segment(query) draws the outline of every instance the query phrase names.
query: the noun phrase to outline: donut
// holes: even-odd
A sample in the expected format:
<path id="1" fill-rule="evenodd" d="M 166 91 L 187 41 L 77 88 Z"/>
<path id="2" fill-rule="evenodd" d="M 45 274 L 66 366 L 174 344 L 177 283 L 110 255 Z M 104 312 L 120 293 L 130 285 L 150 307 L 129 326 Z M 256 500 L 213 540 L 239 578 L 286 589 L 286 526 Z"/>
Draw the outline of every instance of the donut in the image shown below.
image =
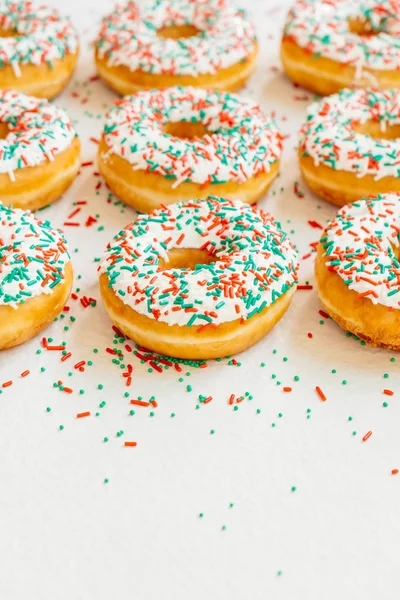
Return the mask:
<path id="1" fill-rule="evenodd" d="M 117 6 L 111 14 L 104 18 L 95 46 L 95 58 L 98 71 L 105 83 L 122 95 L 132 94 L 139 90 L 171 87 L 176 85 L 205 87 L 220 90 L 235 91 L 242 87 L 254 69 L 257 52 L 257 43 L 254 28 L 247 20 L 243 11 L 232 8 L 226 0 L 136 0 Z"/>
<path id="2" fill-rule="evenodd" d="M 60 231 L 53 229 L 48 221 L 41 221 L 28 212 L 17 209 L 12 209 L 0 204 L 0 350 L 18 345 L 30 339 L 49 324 L 62 311 L 71 291 L 73 276 L 72 266 L 64 237 Z"/>
<path id="3" fill-rule="evenodd" d="M 163 205 L 209 195 L 228 196 L 233 199 L 237 198 L 249 203 L 254 203 L 265 193 L 278 173 L 282 139 L 272 117 L 264 115 L 259 106 L 250 101 L 232 93 L 179 87 L 162 90 L 144 91 L 117 101 L 108 114 L 98 152 L 99 168 L 111 190 L 126 203 L 141 211 L 148 212 Z"/>
<path id="4" fill-rule="evenodd" d="M 159 353 L 184 359 L 204 359 L 221 357 L 240 352 L 259 341 L 281 318 L 290 304 L 297 282 L 297 268 L 296 251 L 287 236 L 270 215 L 238 201 L 210 197 L 204 200 L 193 200 L 172 205 L 143 215 L 116 235 L 107 248 L 99 266 L 101 295 L 110 318 L 119 329 L 139 344 Z"/>
<path id="5" fill-rule="evenodd" d="M 35 210 L 52 203 L 60 197 L 76 177 L 80 166 L 80 142 L 69 118 L 64 111 L 45 101 L 14 91 L 0 91 L 0 199 L 3 204 L 28 210 Z"/>
<path id="6" fill-rule="evenodd" d="M 297 0 L 288 15 L 283 34 L 281 48 L 281 57 L 285 71 L 292 81 L 320 95 L 330 95 L 344 88 L 364 88 L 373 87 L 379 89 L 400 88 L 400 14 L 397 1 L 391 0 L 312 0 Z"/>
<path id="7" fill-rule="evenodd" d="M 75 67 L 79 51 L 77 34 L 69 19 L 61 16 L 57 10 L 46 6 L 38 6 L 28 0 L 0 0 L 0 89 L 11 89 L 27 93 L 40 98 L 53 98 L 61 92 L 68 82 Z"/>
<path id="8" fill-rule="evenodd" d="M 335 205 L 341 206 L 367 196 L 375 196 L 379 193 L 400 192 L 400 94 L 400 90 L 380 90 L 344 90 L 309 106 L 307 119 L 300 132 L 299 159 L 302 174 L 308 185 L 316 194 Z"/>
<path id="9" fill-rule="evenodd" d="M 367 198 L 342 208 L 331 223 L 327 226 L 319 243 L 315 269 L 320 300 L 327 313 L 342 327 L 364 340 L 370 345 L 400 350 L 400 247 L 399 243 L 400 221 L 400 195 L 394 194 L 381 194 L 374 198 Z"/>

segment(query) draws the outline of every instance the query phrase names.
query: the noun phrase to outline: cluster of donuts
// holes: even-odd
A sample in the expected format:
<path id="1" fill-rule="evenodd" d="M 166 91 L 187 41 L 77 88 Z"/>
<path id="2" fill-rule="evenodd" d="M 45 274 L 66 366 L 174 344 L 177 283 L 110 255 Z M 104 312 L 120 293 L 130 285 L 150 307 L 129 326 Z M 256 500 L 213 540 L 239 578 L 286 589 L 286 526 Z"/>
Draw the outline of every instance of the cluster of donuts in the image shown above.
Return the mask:
<path id="1" fill-rule="evenodd" d="M 400 224 L 400 3 L 396 0 L 297 0 L 288 15 L 282 38 L 281 55 L 285 71 L 294 82 L 325 97 L 309 106 L 306 120 L 301 129 L 299 143 L 299 161 L 302 174 L 309 187 L 318 195 L 341 209 L 323 233 L 319 244 L 315 270 L 320 299 L 327 312 L 340 325 L 372 345 L 400 350 L 400 266 L 399 236 Z"/>
<path id="2" fill-rule="evenodd" d="M 127 335 L 150 350 L 187 359 L 216 358 L 244 350 L 262 338 L 284 314 L 296 289 L 298 264 L 295 247 L 272 216 L 251 206 L 266 192 L 278 173 L 283 140 L 272 116 L 265 114 L 257 104 L 235 93 L 253 72 L 258 48 L 255 33 L 244 12 L 231 7 L 227 0 L 131 0 L 104 18 L 95 45 L 95 62 L 103 82 L 123 96 L 107 114 L 98 152 L 99 169 L 110 189 L 124 202 L 142 213 L 114 237 L 107 247 L 99 267 L 101 295 L 112 321 Z M 296 82 L 320 94 L 337 93 L 311 105 L 300 133 L 299 158 L 303 178 L 317 194 L 342 208 L 322 236 L 315 266 L 321 301 L 336 322 L 373 344 L 400 348 L 400 332 L 396 329 L 400 268 L 398 252 L 400 225 L 400 147 L 397 140 L 400 123 L 400 95 L 394 88 L 400 85 L 400 14 L 393 1 L 364 0 L 359 7 L 349 0 L 297 0 L 288 17 L 282 40 L 282 61 L 289 76 Z M 55 96 L 70 78 L 78 55 L 78 38 L 69 21 L 47 7 L 34 10 L 30 1 L 0 0 L 0 34 L 0 72 L 0 225 L 0 348 L 10 347 L 30 338 L 60 312 L 72 285 L 72 267 L 63 235 L 29 213 L 58 199 L 73 180 L 79 168 L 79 140 L 67 115 L 42 98 Z"/>

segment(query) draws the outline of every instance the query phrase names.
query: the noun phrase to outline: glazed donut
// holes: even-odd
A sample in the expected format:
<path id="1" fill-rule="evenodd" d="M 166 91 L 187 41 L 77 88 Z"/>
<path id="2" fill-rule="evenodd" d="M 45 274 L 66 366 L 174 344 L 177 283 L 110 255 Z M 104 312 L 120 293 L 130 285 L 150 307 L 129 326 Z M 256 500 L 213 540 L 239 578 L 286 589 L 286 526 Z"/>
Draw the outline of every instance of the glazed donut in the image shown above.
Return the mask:
<path id="1" fill-rule="evenodd" d="M 319 296 L 324 308 L 339 325 L 373 346 L 380 346 L 400 350 L 400 255 L 399 237 L 400 227 L 400 198 L 398 194 L 385 194 L 374 198 L 367 198 L 342 208 L 326 229 L 319 244 L 315 269 Z"/>
<path id="2" fill-rule="evenodd" d="M 31 94 L 40 98 L 53 98 L 61 92 L 68 82 L 74 70 L 78 56 L 78 37 L 68 18 L 61 17 L 57 10 L 44 6 L 35 6 L 32 2 L 25 0 L 0 0 L 0 89 L 12 89 Z"/>
<path id="3" fill-rule="evenodd" d="M 319 196 L 338 206 L 342 206 L 363 197 L 388 192 L 400 192 L 400 105 L 400 91 L 396 90 L 376 91 L 372 90 L 345 90 L 311 105 L 308 109 L 308 117 L 300 132 L 299 159 L 302 174 L 309 187 Z"/>
<path id="4" fill-rule="evenodd" d="M 119 329 L 138 343 L 156 352 L 184 359 L 204 359 L 222 357 L 242 351 L 259 341 L 281 318 L 289 305 L 297 284 L 297 263 L 295 250 L 288 238 L 271 216 L 240 202 L 209 197 L 205 200 L 188 201 L 162 208 L 148 215 L 142 215 L 118 234 L 108 246 L 100 265 L 100 289 L 109 316 Z"/>
<path id="5" fill-rule="evenodd" d="M 34 336 L 45 327 L 62 311 L 71 291 L 73 276 L 72 266 L 64 237 L 60 231 L 53 229 L 49 223 L 38 220 L 31 213 L 16 209 L 7 208 L 0 203 L 0 350 L 21 344 Z"/>
<path id="6" fill-rule="evenodd" d="M 112 13 L 104 19 L 95 45 L 95 57 L 99 74 L 108 85 L 122 95 L 132 94 L 139 90 L 169 87 L 177 85 L 205 87 L 212 89 L 235 91 L 243 85 L 254 69 L 257 52 L 257 45 L 254 27 L 246 20 L 244 12 L 233 8 L 224 0 L 136 0 L 116 7 Z"/>
<path id="7" fill-rule="evenodd" d="M 69 118 L 64 111 L 45 101 L 13 91 L 0 91 L 0 199 L 3 204 L 28 210 L 35 210 L 52 203 L 60 197 L 76 177 L 80 166 L 80 142 Z"/>
<path id="8" fill-rule="evenodd" d="M 400 88 L 400 14 L 397 0 L 317 0 L 297 0 L 288 15 L 282 38 L 281 55 L 284 68 L 288 76 L 295 82 L 317 94 L 324 95 L 332 94 L 344 88 L 364 88 L 373 87 L 379 89 Z"/>
<path id="9" fill-rule="evenodd" d="M 164 90 L 145 91 L 118 101 L 108 114 L 98 152 L 99 168 L 111 190 L 126 203 L 141 211 L 148 212 L 163 205 L 212 194 L 225 195 L 233 199 L 238 198 L 248 203 L 254 203 L 265 193 L 278 173 L 282 139 L 272 118 L 264 115 L 259 107 L 251 101 L 230 93 L 190 88 L 175 87 Z"/>

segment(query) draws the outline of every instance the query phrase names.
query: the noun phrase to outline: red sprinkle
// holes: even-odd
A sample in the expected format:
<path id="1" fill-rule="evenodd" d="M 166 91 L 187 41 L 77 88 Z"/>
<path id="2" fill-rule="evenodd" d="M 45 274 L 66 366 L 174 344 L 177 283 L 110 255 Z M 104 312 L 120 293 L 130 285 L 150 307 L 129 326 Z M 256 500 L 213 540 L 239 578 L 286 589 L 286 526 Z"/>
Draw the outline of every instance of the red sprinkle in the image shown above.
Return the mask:
<path id="1" fill-rule="evenodd" d="M 135 447 L 137 446 L 137 442 L 131 441 L 126 441 L 124 444 L 124 446 L 129 447 Z"/>
<path id="2" fill-rule="evenodd" d="M 315 386 L 317 387 L 315 389 L 321 400 L 325 402 L 327 399 L 325 395 L 319 386 Z"/>
<path id="3" fill-rule="evenodd" d="M 21 372 L 21 377 L 25 377 L 31 373 L 29 372 L 31 371 L 28 370 L 24 371 L 22 374 Z"/>
<path id="4" fill-rule="evenodd" d="M 372 431 L 368 431 L 364 436 L 362 439 L 363 442 L 367 441 L 371 436 L 372 435 Z"/>
<path id="5" fill-rule="evenodd" d="M 68 219 L 71 219 L 72 218 L 82 210 L 79 207 L 74 210 L 73 211 L 69 216 L 68 214 Z"/>
<path id="6" fill-rule="evenodd" d="M 393 396 L 394 394 L 394 392 L 393 391 L 388 389 L 384 389 L 383 392 L 385 394 L 389 396 Z"/>
<path id="7" fill-rule="evenodd" d="M 130 403 L 134 405 L 146 407 L 150 406 L 150 404 L 149 402 L 141 401 L 136 399 L 132 399 L 131 398 Z"/>
<path id="8" fill-rule="evenodd" d="M 85 412 L 79 413 L 76 416 L 77 419 L 82 418 L 87 417 L 91 415 L 90 411 Z"/>
<path id="9" fill-rule="evenodd" d="M 318 222 L 314 221 L 308 221 L 308 223 L 311 227 L 316 228 L 323 229 L 323 228 Z"/>
<path id="10" fill-rule="evenodd" d="M 399 470 L 397 469 L 392 469 L 391 474 L 393 475 L 397 475 L 399 472 Z"/>

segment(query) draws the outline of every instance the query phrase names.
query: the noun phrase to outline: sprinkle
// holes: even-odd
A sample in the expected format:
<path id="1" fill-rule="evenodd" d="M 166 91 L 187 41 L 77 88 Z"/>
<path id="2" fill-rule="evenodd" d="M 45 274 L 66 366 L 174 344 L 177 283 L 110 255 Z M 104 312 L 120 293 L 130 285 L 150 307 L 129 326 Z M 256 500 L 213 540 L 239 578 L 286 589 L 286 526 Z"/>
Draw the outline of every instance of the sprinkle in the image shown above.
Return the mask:
<path id="1" fill-rule="evenodd" d="M 362 439 L 363 442 L 367 441 L 371 436 L 372 435 L 372 431 L 368 431 L 364 436 Z"/>
<path id="2" fill-rule="evenodd" d="M 82 418 L 87 417 L 91 415 L 90 411 L 85 412 L 79 413 L 76 416 L 77 419 Z"/>
<path id="3" fill-rule="evenodd" d="M 130 402 L 132 405 L 143 406 L 141 407 L 146 407 L 150 406 L 150 402 L 143 401 L 135 399 L 131 399 Z"/>
<path id="4" fill-rule="evenodd" d="M 315 390 L 322 401 L 325 402 L 327 399 L 325 395 L 319 386 L 316 386 Z"/>

